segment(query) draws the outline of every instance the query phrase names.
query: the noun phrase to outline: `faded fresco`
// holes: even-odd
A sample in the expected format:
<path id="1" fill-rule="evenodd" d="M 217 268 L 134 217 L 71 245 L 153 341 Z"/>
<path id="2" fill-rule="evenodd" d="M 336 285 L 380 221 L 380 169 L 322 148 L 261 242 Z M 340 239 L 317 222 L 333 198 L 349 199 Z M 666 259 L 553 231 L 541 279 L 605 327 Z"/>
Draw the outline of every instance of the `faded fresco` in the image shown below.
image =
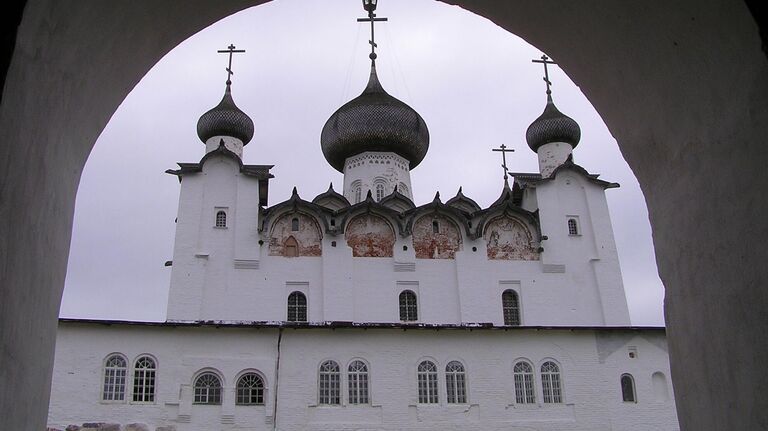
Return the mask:
<path id="1" fill-rule="evenodd" d="M 314 218 L 301 213 L 286 213 L 278 218 L 272 225 L 271 234 L 269 242 L 269 256 L 276 256 L 295 257 L 304 256 L 322 256 L 322 233 L 320 227 Z"/>
<path id="2" fill-rule="evenodd" d="M 371 214 L 365 214 L 354 217 L 348 224 L 345 231 L 345 238 L 348 245 L 352 248 L 354 257 L 392 257 L 395 240 L 395 234 L 393 229 L 387 221 L 382 217 Z"/>
<path id="3" fill-rule="evenodd" d="M 489 259 L 496 260 L 539 260 L 539 253 L 533 243 L 531 233 L 524 223 L 517 219 L 511 217 L 501 216 L 490 221 L 485 229 L 484 238 L 487 243 L 487 255 Z"/>
<path id="4" fill-rule="evenodd" d="M 425 259 L 454 259 L 456 252 L 461 250 L 462 246 L 462 238 L 460 233 L 454 222 L 447 217 L 442 215 L 436 215 L 432 216 L 423 216 L 416 221 L 413 227 L 413 241 L 416 258 Z"/>

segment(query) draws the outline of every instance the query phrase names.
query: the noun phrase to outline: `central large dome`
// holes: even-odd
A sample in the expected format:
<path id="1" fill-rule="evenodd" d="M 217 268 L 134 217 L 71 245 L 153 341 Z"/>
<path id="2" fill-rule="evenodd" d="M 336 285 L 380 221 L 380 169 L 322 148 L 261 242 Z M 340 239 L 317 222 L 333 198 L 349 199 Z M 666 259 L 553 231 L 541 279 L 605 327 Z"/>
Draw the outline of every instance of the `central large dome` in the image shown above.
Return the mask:
<path id="1" fill-rule="evenodd" d="M 388 94 L 382 87 L 377 77 L 375 65 L 372 65 L 370 78 L 367 86 L 361 95 L 342 106 L 329 118 L 323 128 L 321 136 L 321 147 L 326 160 L 338 171 L 342 172 L 346 158 L 368 151 L 381 152 L 393 152 L 409 160 L 411 169 L 417 166 L 426 155 L 429 144 L 429 134 L 426 124 L 420 115 L 408 105 Z"/>

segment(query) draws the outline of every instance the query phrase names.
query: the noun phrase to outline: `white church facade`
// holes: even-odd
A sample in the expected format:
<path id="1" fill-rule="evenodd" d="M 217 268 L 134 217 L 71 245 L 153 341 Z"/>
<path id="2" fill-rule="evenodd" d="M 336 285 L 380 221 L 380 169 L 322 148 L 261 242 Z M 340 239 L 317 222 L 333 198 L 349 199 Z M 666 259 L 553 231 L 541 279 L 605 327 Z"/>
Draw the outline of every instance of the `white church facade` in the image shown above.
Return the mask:
<path id="1" fill-rule="evenodd" d="M 410 174 L 428 153 L 429 131 L 419 113 L 385 92 L 376 75 L 376 53 L 371 53 L 371 77 L 363 93 L 334 112 L 321 132 L 321 148 L 328 163 L 344 175 L 341 194 L 333 189 L 307 200 L 296 192 L 278 204 L 267 205 L 271 165 L 245 165 L 241 157 L 255 130 L 252 120 L 234 104 L 229 79 L 222 102 L 199 118 L 198 133 L 206 148 L 203 158 L 167 172 L 178 177 L 181 187 L 166 322 L 105 321 L 70 319 L 60 320 L 48 423 L 51 429 L 72 431 L 347 430 L 678 430 L 664 328 L 631 326 L 605 193 L 619 184 L 604 181 L 573 162 L 572 152 L 580 140 L 579 124 L 556 109 L 548 88 L 546 109 L 529 127 L 525 139 L 539 157 L 540 172 L 508 174 L 494 203 L 484 209 L 462 193 L 416 206 Z"/>

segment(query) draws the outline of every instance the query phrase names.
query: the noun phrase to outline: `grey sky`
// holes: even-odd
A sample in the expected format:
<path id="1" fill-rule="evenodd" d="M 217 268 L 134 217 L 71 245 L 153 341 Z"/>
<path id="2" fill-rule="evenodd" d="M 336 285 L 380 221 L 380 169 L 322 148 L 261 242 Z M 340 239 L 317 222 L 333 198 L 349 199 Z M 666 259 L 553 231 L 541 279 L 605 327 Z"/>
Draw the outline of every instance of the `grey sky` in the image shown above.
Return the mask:
<path id="1" fill-rule="evenodd" d="M 326 190 L 330 181 L 341 192 L 343 176 L 328 165 L 319 149 L 320 128 L 335 109 L 361 92 L 368 77 L 368 27 L 354 20 L 365 15 L 359 0 L 309 1 L 278 0 L 230 16 L 190 38 L 166 55 L 142 80 L 121 105 L 101 135 L 85 167 L 78 194 L 71 250 L 61 315 L 68 317 L 164 320 L 170 270 L 162 265 L 172 254 L 179 185 L 175 177 L 163 173 L 178 161 L 197 163 L 205 151 L 195 132 L 198 117 L 220 101 L 224 89 L 226 56 L 215 52 L 232 43 L 248 51 L 234 57 L 233 95 L 237 105 L 254 119 L 256 134 L 244 153 L 245 164 L 274 164 L 269 200 L 270 206 L 288 198 L 294 185 L 306 200 Z M 538 171 L 536 155 L 525 145 L 525 128 L 544 110 L 545 98 L 542 67 L 529 61 L 543 53 L 485 19 L 452 6 L 428 0 L 381 0 L 377 13 L 390 19 L 377 27 L 379 77 L 385 89 L 417 110 L 427 122 L 431 137 L 429 154 L 411 174 L 416 205 L 430 201 L 438 190 L 445 202 L 463 185 L 463 192 L 485 207 L 497 198 L 503 186 L 499 154 L 489 151 L 503 143 L 517 150 L 507 161 L 511 171 Z M 607 193 L 633 325 L 663 324 L 662 308 L 663 288 L 656 271 L 646 207 L 640 190 L 615 141 L 587 99 L 558 67 L 550 69 L 554 99 L 560 110 L 575 119 L 582 127 L 582 139 L 573 156 L 576 162 L 605 179 L 622 184 Z"/>

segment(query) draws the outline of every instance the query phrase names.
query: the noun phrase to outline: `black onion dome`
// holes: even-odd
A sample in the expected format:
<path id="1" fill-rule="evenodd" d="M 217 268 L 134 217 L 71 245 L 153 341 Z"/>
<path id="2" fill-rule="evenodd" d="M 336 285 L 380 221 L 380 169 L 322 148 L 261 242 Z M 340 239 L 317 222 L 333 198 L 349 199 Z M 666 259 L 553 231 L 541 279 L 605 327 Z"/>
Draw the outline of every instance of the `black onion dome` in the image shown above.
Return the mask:
<path id="1" fill-rule="evenodd" d="M 577 122 L 559 111 L 554 104 L 550 95 L 547 95 L 547 104 L 542 114 L 535 120 L 531 124 L 528 128 L 526 134 L 526 139 L 530 148 L 535 152 L 542 146 L 548 143 L 557 142 L 565 142 L 576 148 L 581 136 L 580 128 Z"/>
<path id="2" fill-rule="evenodd" d="M 342 173 L 346 158 L 368 151 L 383 152 L 393 152 L 409 160 L 411 169 L 417 166 L 426 155 L 429 144 L 429 133 L 423 118 L 410 106 L 388 94 L 381 85 L 376 74 L 375 65 L 372 65 L 370 78 L 367 86 L 360 96 L 348 102 L 333 113 L 324 125 L 321 136 L 321 145 L 324 156 L 330 165 Z"/>
<path id="3" fill-rule="evenodd" d="M 235 104 L 231 94 L 230 84 L 228 82 L 224 96 L 219 104 L 201 116 L 197 124 L 197 132 L 199 137 L 204 143 L 210 138 L 216 136 L 230 136 L 241 140 L 245 146 L 252 138 L 254 133 L 254 124 L 250 117 L 238 108 Z"/>

